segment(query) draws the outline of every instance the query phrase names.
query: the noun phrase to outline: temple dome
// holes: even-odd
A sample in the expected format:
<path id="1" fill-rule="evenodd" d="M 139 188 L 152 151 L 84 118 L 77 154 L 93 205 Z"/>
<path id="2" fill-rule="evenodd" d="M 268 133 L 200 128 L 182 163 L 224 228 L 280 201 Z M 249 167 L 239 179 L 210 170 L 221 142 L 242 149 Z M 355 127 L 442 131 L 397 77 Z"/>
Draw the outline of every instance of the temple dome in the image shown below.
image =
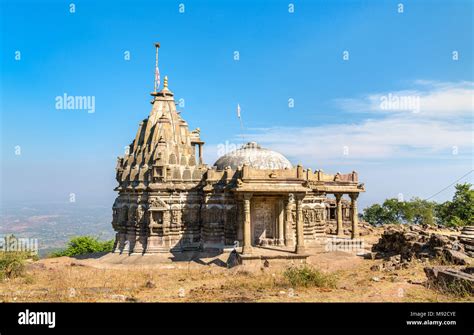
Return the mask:
<path id="1" fill-rule="evenodd" d="M 246 163 L 253 168 L 260 169 L 283 169 L 287 168 L 291 169 L 292 165 L 289 160 L 279 153 L 268 149 L 263 148 L 255 142 L 249 142 L 241 147 L 241 148 L 231 152 L 219 158 L 213 165 L 219 170 L 222 170 L 228 167 L 235 169 L 242 166 Z"/>

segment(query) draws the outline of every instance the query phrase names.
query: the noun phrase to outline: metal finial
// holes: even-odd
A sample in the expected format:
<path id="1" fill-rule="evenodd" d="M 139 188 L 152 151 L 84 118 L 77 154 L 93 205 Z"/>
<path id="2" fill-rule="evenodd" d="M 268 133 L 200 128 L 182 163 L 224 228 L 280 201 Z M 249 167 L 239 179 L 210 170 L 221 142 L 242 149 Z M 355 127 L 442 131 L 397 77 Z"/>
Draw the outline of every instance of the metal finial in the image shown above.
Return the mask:
<path id="1" fill-rule="evenodd" d="M 166 75 L 164 78 L 164 82 L 163 83 L 164 89 L 167 89 L 168 87 L 168 78 Z"/>

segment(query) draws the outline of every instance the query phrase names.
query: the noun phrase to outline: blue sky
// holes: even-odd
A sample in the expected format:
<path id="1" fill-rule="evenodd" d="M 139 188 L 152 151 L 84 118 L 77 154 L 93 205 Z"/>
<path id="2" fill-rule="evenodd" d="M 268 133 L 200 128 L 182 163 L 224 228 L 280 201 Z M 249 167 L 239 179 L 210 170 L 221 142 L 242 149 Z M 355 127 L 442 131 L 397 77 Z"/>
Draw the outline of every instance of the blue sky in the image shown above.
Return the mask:
<path id="1" fill-rule="evenodd" d="M 114 196 L 115 159 L 134 138 L 139 122 L 148 116 L 151 107 L 149 93 L 153 90 L 154 42 L 160 41 L 160 73 L 169 77 L 169 88 L 186 102 L 181 114 L 193 128 L 199 127 L 205 140 L 205 162 L 212 165 L 223 143 L 241 144 L 242 134 L 236 114 L 236 104 L 241 105 L 245 138 L 281 152 L 293 162 L 328 172 L 358 172 L 368 191 L 360 199 L 362 206 L 401 194 L 405 197 L 429 197 L 472 169 L 473 55 L 473 1 L 130 1 L 74 1 L 75 13 L 70 12 L 70 1 L 23 1 L 1 0 L 1 202 L 6 203 L 22 201 L 67 202 L 71 192 L 76 195 L 77 202 L 112 204 Z M 95 112 L 55 109 L 55 98 L 64 94 L 95 97 Z M 380 100 L 389 96 L 421 98 L 419 113 L 401 109 L 382 110 Z M 451 187 L 434 199 L 441 202 L 453 196 Z M 294 13 L 289 13 L 288 3 L 294 3 Z M 403 13 L 397 12 L 399 2 L 404 4 Z M 343 51 L 349 51 L 349 60 L 343 60 Z M 21 155 L 15 155 L 15 146 L 21 147 Z M 294 108 L 289 108 L 288 99 L 294 99 Z M 239 61 L 234 60 L 234 51 L 239 51 Z M 459 59 L 453 60 L 453 51 L 457 51 Z M 180 4 L 184 4 L 184 13 L 180 13 Z M 472 174 L 462 181 L 472 181 Z M 130 61 L 123 57 L 128 50 Z"/>

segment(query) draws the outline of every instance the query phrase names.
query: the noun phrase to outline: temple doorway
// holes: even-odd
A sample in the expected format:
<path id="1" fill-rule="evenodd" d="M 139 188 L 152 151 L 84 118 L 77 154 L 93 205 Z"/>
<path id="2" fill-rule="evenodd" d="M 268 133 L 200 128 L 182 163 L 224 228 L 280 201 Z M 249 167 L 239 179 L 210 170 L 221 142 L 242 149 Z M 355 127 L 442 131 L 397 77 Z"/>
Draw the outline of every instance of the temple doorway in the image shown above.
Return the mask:
<path id="1" fill-rule="evenodd" d="M 259 198 L 255 197 L 252 201 L 251 212 L 252 240 L 252 245 L 263 245 L 274 244 L 274 240 L 277 238 L 277 226 L 276 203 L 275 199 L 267 198 Z"/>

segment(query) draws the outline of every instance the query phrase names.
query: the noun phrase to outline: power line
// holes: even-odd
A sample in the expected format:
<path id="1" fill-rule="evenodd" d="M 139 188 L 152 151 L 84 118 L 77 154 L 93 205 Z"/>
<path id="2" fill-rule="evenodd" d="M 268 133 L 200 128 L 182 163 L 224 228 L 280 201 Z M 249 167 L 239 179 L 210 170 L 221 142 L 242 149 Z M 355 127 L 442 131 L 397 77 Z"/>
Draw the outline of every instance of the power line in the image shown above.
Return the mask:
<path id="1" fill-rule="evenodd" d="M 444 191 L 459 181 L 473 172 L 474 172 L 474 170 L 472 170 L 470 171 L 461 177 L 456 180 L 452 183 L 438 192 L 428 198 L 427 198 L 424 200 L 428 200 L 443 192 Z"/>

